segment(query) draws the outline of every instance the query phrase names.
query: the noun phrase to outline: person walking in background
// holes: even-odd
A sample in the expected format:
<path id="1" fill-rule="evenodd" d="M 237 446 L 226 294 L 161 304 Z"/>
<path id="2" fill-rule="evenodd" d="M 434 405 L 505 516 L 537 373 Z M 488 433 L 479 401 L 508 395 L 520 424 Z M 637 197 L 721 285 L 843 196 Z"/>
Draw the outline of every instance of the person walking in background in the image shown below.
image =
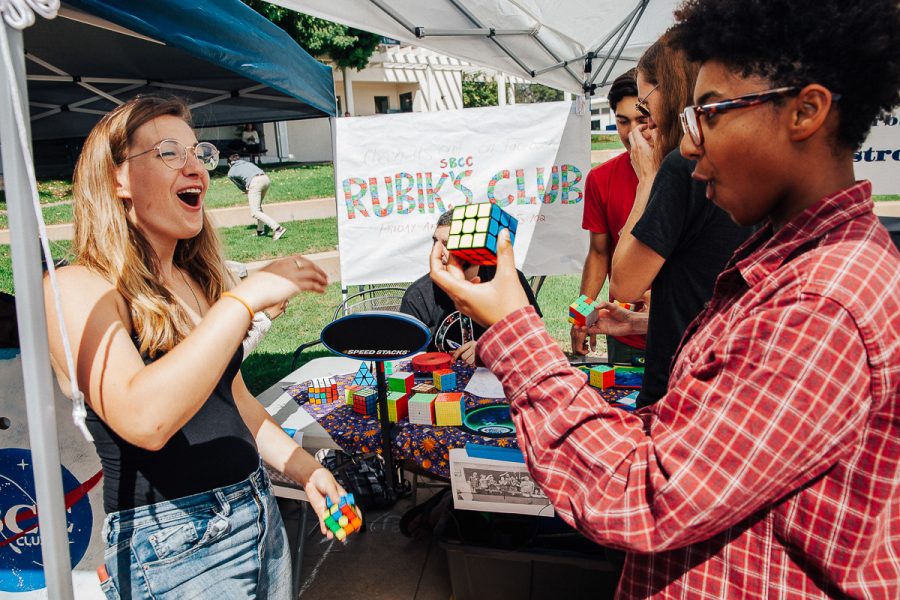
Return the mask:
<path id="1" fill-rule="evenodd" d="M 229 169 L 227 176 L 240 190 L 247 194 L 251 216 L 257 220 L 257 236 L 265 235 L 267 226 L 273 230 L 273 240 L 277 240 L 285 234 L 287 230 L 271 217 L 262 212 L 262 202 L 271 184 L 270 180 L 263 170 L 254 164 L 240 158 L 239 154 L 231 154 L 228 159 Z"/>

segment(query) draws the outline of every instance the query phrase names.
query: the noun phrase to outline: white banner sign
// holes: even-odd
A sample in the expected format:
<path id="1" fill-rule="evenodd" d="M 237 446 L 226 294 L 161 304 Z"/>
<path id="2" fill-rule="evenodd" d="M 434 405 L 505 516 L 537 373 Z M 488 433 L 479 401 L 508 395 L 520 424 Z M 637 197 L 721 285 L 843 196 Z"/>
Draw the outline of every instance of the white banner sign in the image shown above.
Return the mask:
<path id="1" fill-rule="evenodd" d="M 900 111 L 896 111 L 892 114 L 886 114 L 879 118 L 871 129 L 868 137 L 854 157 L 855 163 L 855 174 L 857 179 L 867 179 L 871 181 L 873 186 L 873 194 L 882 195 L 893 195 L 900 194 Z"/>
<path id="2" fill-rule="evenodd" d="M 516 263 L 527 275 L 580 274 L 589 238 L 581 229 L 585 179 L 589 170 L 589 116 L 576 114 L 575 103 L 559 102 L 424 113 L 411 113 L 337 119 L 335 173 L 342 282 L 346 285 L 413 281 L 427 272 L 433 227 L 441 213 L 461 204 L 492 201 L 519 220 L 515 244 Z"/>

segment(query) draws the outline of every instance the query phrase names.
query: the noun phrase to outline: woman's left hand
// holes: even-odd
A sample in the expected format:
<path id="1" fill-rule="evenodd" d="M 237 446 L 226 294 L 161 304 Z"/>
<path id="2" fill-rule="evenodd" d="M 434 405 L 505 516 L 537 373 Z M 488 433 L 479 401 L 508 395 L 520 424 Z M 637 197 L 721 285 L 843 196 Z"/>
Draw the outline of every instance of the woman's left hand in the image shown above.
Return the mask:
<path id="1" fill-rule="evenodd" d="M 334 504 L 338 504 L 341 496 L 347 493 L 337 482 L 331 472 L 323 466 L 314 470 L 305 484 L 304 489 L 314 510 L 319 518 L 321 532 L 329 539 L 335 538 L 333 534 L 326 526 L 324 520 L 326 513 L 326 504 L 325 497 L 329 496 Z M 362 519 L 361 511 L 356 507 L 358 516 Z"/>

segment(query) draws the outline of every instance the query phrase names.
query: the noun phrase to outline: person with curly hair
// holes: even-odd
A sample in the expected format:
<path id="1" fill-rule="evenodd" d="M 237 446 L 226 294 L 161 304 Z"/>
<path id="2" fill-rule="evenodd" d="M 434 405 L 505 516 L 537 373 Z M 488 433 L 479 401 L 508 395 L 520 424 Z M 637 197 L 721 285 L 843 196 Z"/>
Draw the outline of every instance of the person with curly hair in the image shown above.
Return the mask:
<path id="1" fill-rule="evenodd" d="M 671 373 L 667 392 L 655 405 L 630 413 L 606 406 L 554 343 L 517 288 L 512 247 L 503 233 L 495 279 L 483 285 L 465 281 L 453 259 L 446 266 L 432 254 L 432 277 L 472 319 L 489 328 L 479 342 L 478 357 L 503 383 L 529 470 L 561 516 L 596 542 L 628 551 L 617 595 L 624 598 L 900 598 L 900 254 L 874 213 L 869 181 L 855 181 L 852 156 L 878 115 L 900 104 L 900 5 L 894 0 L 849 3 L 842 0 L 689 0 L 679 9 L 671 40 L 700 66 L 691 104 L 681 112 L 681 153 L 697 163 L 692 177 L 703 184 L 706 196 L 740 225 L 758 225 L 758 229 L 733 255 L 718 278 L 710 303 L 686 331 Z"/>

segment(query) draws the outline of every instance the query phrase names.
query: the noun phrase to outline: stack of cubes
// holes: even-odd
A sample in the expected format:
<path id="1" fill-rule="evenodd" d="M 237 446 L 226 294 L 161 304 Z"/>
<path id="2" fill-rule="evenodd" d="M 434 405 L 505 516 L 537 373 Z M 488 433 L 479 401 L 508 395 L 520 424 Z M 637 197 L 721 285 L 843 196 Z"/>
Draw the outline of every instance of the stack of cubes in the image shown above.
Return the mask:
<path id="1" fill-rule="evenodd" d="M 426 382 L 417 384 L 411 389 L 414 394 L 434 394 L 438 391 L 436 387 L 431 383 Z"/>
<path id="2" fill-rule="evenodd" d="M 433 372 L 434 387 L 443 392 L 454 391 L 456 390 L 457 384 L 456 375 L 454 371 L 450 369 L 441 369 Z"/>
<path id="3" fill-rule="evenodd" d="M 498 234 L 503 229 L 509 229 L 510 243 L 514 242 L 518 221 L 493 203 L 481 203 L 455 207 L 453 211 L 447 247 L 451 254 L 466 262 L 479 265 L 494 265 L 497 261 Z"/>
<path id="4" fill-rule="evenodd" d="M 409 422 L 413 424 L 426 425 L 431 425 L 435 424 L 435 401 L 438 395 L 431 393 L 417 393 L 409 400 L 408 407 L 408 414 Z"/>
<path id="5" fill-rule="evenodd" d="M 410 394 L 415 384 L 414 376 L 413 373 L 407 372 L 397 372 L 388 377 L 388 391 L 401 392 L 405 394 Z"/>
<path id="6" fill-rule="evenodd" d="M 615 372 L 614 367 L 607 365 L 598 365 L 591 368 L 589 376 L 589 384 L 594 387 L 600 389 L 604 389 L 615 386 Z"/>
<path id="7" fill-rule="evenodd" d="M 568 322 L 578 327 L 588 327 L 594 324 L 598 317 L 596 309 L 593 305 L 594 300 L 582 294 L 576 301 L 569 306 L 569 311 Z"/>
<path id="8" fill-rule="evenodd" d="M 442 393 L 437 396 L 435 400 L 435 424 L 439 426 L 461 426 L 463 423 L 463 419 L 465 411 L 463 393 Z"/>
<path id="9" fill-rule="evenodd" d="M 311 380 L 308 389 L 308 398 L 310 404 L 320 405 L 333 402 L 338 399 L 337 384 L 335 380 L 330 378 L 322 378 Z"/>
<path id="10" fill-rule="evenodd" d="M 324 519 L 325 525 L 334 535 L 339 541 L 343 541 L 349 534 L 360 529 L 362 525 L 362 521 L 357 513 L 354 499 L 352 494 L 347 494 L 340 497 L 338 504 L 336 504 L 326 495 L 326 515 Z"/>
<path id="11" fill-rule="evenodd" d="M 408 409 L 409 395 L 402 392 L 391 391 L 388 394 L 387 400 L 389 421 L 396 423 L 408 416 Z"/>
<path id="12" fill-rule="evenodd" d="M 372 388 L 366 387 L 353 391 L 353 410 L 357 413 L 369 417 L 377 417 L 377 392 Z"/>

